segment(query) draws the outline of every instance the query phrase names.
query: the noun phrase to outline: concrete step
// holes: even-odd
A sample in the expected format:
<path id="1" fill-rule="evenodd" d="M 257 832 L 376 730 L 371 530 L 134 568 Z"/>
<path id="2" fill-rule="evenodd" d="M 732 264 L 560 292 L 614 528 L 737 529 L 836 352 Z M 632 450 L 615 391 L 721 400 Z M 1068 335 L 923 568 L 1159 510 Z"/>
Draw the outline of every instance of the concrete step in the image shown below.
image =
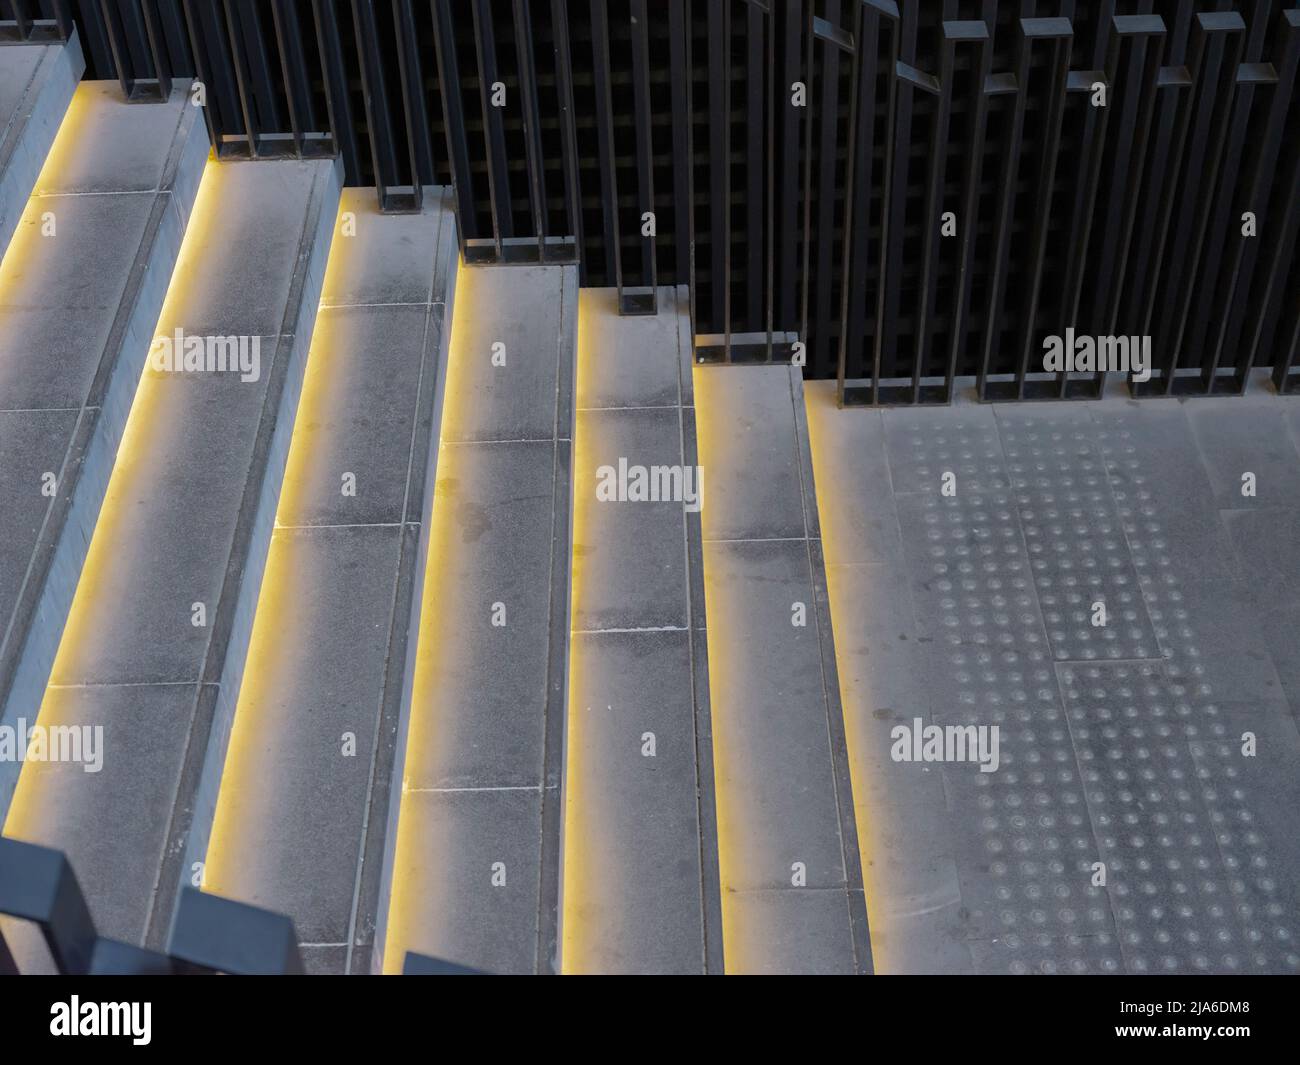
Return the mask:
<path id="1" fill-rule="evenodd" d="M 707 484 L 703 523 L 710 685 L 726 969 L 738 973 L 848 973 L 872 971 L 857 840 L 800 372 L 797 368 L 775 365 L 695 367 L 695 396 L 700 456 Z"/>
<path id="2" fill-rule="evenodd" d="M 962 937 L 963 907 L 945 809 L 950 801 L 942 774 L 934 767 L 897 762 L 891 756 L 893 726 L 931 718 L 926 679 L 933 672 L 934 640 L 919 630 L 909 588 L 883 424 L 879 412 L 836 407 L 834 381 L 813 381 L 805 384 L 805 401 L 818 495 L 827 580 L 834 630 L 864 882 L 869 910 L 873 961 L 876 973 L 972 973 L 971 949 Z M 974 441 L 973 437 L 930 471 L 936 486 L 941 475 Z M 925 435 L 943 435 L 946 427 L 937 422 Z M 909 457 L 906 451 L 895 456 L 900 466 Z"/>
<path id="3" fill-rule="evenodd" d="M 584 290 L 581 297 L 574 496 L 573 626 L 565 771 L 565 844 L 563 891 L 563 971 L 699 973 L 722 968 L 708 709 L 708 684 L 699 511 L 684 488 L 697 488 L 689 310 L 685 289 L 664 288 L 656 317 L 619 317 L 615 290 Z M 598 497 L 603 471 L 617 475 L 620 465 L 691 472 L 676 500 Z"/>
<path id="4" fill-rule="evenodd" d="M 208 154 L 206 134 L 197 109 L 187 105 L 186 86 L 178 84 L 168 102 L 146 107 L 123 103 L 114 83 L 82 82 L 0 267 L 0 546 L 0 717 L 7 725 L 35 721 L 87 551 Z M 18 762 L 0 761 L 0 815 L 7 808 L 18 774 Z M 38 48 L 0 47 L 0 61 L 16 53 L 48 51 L 46 63 L 67 65 L 70 53 Z"/>
<path id="5" fill-rule="evenodd" d="M 461 268 L 458 276 L 427 564 L 424 572 L 417 659 L 408 713 L 399 726 L 400 809 L 385 857 L 377 941 L 385 948 L 377 963 L 386 971 L 400 971 L 408 950 L 493 972 L 548 972 L 554 968 L 559 847 L 559 793 L 568 624 L 570 476 L 578 273 L 574 265 Z"/>
<path id="6" fill-rule="evenodd" d="M 340 209 L 355 215 L 355 236 L 337 238 L 330 258 L 257 611 L 204 867 L 203 889 L 286 914 L 294 920 L 307 972 L 339 973 L 369 969 L 396 737 L 414 659 L 435 472 L 458 256 L 454 217 L 443 189 L 427 189 L 420 216 L 379 214 L 374 189 L 346 189 Z"/>
<path id="7" fill-rule="evenodd" d="M 205 338 L 242 338 L 245 361 L 238 371 L 169 370 L 157 343 L 139 383 L 40 713 L 41 725 L 103 725 L 102 772 L 87 772 L 78 763 L 26 762 L 5 827 L 5 834 L 64 850 L 72 860 L 100 934 L 151 946 L 163 945 L 178 887 L 199 880 L 207 840 L 189 829 L 210 822 L 236 702 L 339 201 L 341 168 L 336 161 L 209 164 L 157 327 L 158 337 L 198 340 L 215 360 L 219 352 Z M 82 284 L 110 271 L 84 262 Z"/>
<path id="8" fill-rule="evenodd" d="M 0 255 L 5 251 L 17 227 L 48 154 L 73 99 L 86 64 L 75 33 L 68 42 L 0 47 Z"/>

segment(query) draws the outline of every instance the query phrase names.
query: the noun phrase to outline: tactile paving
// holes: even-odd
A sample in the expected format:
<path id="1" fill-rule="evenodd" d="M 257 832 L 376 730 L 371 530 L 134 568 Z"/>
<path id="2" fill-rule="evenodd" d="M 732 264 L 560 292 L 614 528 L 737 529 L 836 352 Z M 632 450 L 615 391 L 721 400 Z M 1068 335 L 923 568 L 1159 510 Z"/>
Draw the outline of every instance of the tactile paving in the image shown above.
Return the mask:
<path id="1" fill-rule="evenodd" d="M 1056 660 L 1141 659 L 1159 654 L 1119 514 L 1107 480 L 1105 464 L 1095 447 L 1095 430 L 1086 413 L 1073 408 L 1029 415 L 1021 409 L 998 409 L 999 425 L 1039 600 Z"/>
<path id="2" fill-rule="evenodd" d="M 1089 811 L 1100 843 L 1098 876 L 1105 875 L 1127 971 L 1178 973 L 1237 970 L 1243 965 L 1244 934 L 1236 916 L 1224 864 L 1217 850 L 1214 822 L 1202 799 L 1197 767 L 1179 721 L 1174 696 L 1157 663 L 1068 665 L 1059 667 L 1070 730 L 1082 770 Z"/>
<path id="3" fill-rule="evenodd" d="M 1120 968 L 1114 927 L 1104 893 L 1090 885 L 1089 872 L 1097 851 L 1078 770 L 1060 700 L 1014 499 L 1007 491 L 897 498 L 920 627 L 936 641 L 930 696 L 934 724 L 999 728 L 999 766 L 986 774 L 975 764 L 943 764 L 940 770 L 959 824 L 952 832 L 966 924 L 963 930 L 981 972 L 1094 972 Z M 917 773 L 939 767 L 915 765 Z"/>
<path id="4" fill-rule="evenodd" d="M 961 896 L 951 936 L 962 941 L 980 973 L 1220 972 L 1283 973 L 1299 970 L 1300 840 L 1293 814 L 1300 806 L 1300 736 L 1287 696 L 1298 632 L 1266 633 L 1261 619 L 1300 617 L 1290 581 L 1272 571 L 1289 557 L 1280 530 L 1300 505 L 1283 477 L 1270 477 L 1280 494 L 1263 507 L 1224 492 L 1242 462 L 1275 472 L 1292 439 L 1275 433 L 1257 457 L 1258 430 L 1230 429 L 1233 456 L 1204 460 L 1210 416 L 1249 420 L 1256 411 L 1209 399 L 1195 428 L 1178 403 L 1105 401 L 1097 404 L 996 406 L 996 441 L 988 435 L 990 408 L 884 412 L 886 446 L 906 578 L 895 585 L 893 619 L 914 615 L 924 668 L 878 712 L 879 722 L 1000 727 L 1000 766 L 990 774 L 967 762 L 900 766 L 941 776 L 953 856 Z M 872 812 L 885 830 L 922 827 L 885 797 Z M 1107 626 L 1092 626 L 1093 602 L 1107 603 Z M 887 507 L 858 493 L 857 506 L 870 514 Z M 956 495 L 941 495 L 941 475 L 956 474 Z M 1098 862 L 1105 863 L 1106 886 L 1093 885 Z"/>
<path id="5" fill-rule="evenodd" d="M 938 492 L 945 473 L 952 473 L 958 491 L 1004 488 L 1009 484 L 992 407 L 961 407 L 941 409 L 893 409 L 884 411 L 885 440 L 894 493 L 898 494 L 916 492 Z"/>

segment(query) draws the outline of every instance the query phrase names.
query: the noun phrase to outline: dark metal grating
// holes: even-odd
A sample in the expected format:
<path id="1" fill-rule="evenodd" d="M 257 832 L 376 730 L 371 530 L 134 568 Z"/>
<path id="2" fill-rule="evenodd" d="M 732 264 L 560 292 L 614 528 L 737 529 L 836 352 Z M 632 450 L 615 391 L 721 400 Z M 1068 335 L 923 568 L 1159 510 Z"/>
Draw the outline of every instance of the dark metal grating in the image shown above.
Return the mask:
<path id="1" fill-rule="evenodd" d="M 1298 388 L 1300 132 L 1300 8 L 1286 0 L 816 0 L 274 0 L 256 5 L 227 0 L 10 2 L 9 38 L 56 32 L 71 13 L 83 33 L 90 77 L 118 76 L 131 98 L 156 98 L 174 75 L 203 79 L 211 139 L 228 156 L 342 153 L 349 183 L 378 186 L 386 210 L 417 209 L 423 185 L 453 183 L 468 262 L 580 260 L 583 285 L 619 286 L 624 313 L 653 312 L 656 284 L 689 284 L 701 358 L 737 361 L 788 358 L 802 346 L 809 376 L 839 378 L 845 403 L 948 403 L 957 377 L 973 377 L 981 399 L 1095 397 L 1102 374 L 1042 374 L 1043 337 L 1076 333 L 1152 337 L 1155 374 L 1135 395 L 1243 392 L 1253 367 L 1268 367 L 1279 391 Z M 1242 236 L 1243 212 L 1256 213 L 1258 236 Z M 1092 106 L 1094 83 L 1106 84 L 1107 107 Z M 806 107 L 792 105 L 793 83 L 806 85 Z M 955 234 L 941 234 L 943 213 L 956 214 Z M 653 211 L 655 236 L 643 236 L 643 217 Z"/>

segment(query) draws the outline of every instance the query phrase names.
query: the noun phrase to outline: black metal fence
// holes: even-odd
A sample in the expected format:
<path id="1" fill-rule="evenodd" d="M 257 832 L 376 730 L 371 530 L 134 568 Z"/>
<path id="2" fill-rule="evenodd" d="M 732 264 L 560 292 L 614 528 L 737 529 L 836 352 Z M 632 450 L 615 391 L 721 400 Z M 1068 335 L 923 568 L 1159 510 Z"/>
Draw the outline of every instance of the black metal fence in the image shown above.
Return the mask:
<path id="1" fill-rule="evenodd" d="M 349 183 L 377 186 L 385 210 L 418 210 L 424 185 L 453 184 L 467 262 L 579 261 L 583 284 L 618 286 L 623 313 L 653 313 L 656 285 L 689 284 L 700 358 L 734 361 L 803 358 L 810 376 L 837 378 L 845 403 L 949 403 L 958 377 L 973 377 L 984 400 L 1097 396 L 1101 372 L 1044 372 L 1044 341 L 1050 336 L 1151 337 L 1154 369 L 1136 395 L 1240 393 L 1254 367 L 1269 367 L 1280 392 L 1300 388 L 1300 272 L 1296 233 L 1300 225 L 1300 7 L 1288 0 L 350 0 L 69 0 L 65 3 L 10 2 L 18 35 L 32 32 L 34 12 L 80 25 L 91 77 L 118 76 L 132 99 L 164 94 L 173 75 L 200 79 L 212 141 L 225 156 L 342 154 Z"/>

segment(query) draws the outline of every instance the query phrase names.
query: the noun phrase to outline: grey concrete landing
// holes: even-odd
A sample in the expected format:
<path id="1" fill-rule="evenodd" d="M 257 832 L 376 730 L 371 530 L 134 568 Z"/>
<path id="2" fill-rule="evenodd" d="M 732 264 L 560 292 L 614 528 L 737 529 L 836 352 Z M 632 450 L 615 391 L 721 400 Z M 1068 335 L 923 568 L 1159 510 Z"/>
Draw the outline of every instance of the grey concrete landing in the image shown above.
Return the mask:
<path id="1" fill-rule="evenodd" d="M 206 840 L 189 833 L 210 820 L 262 576 L 336 212 L 341 178 L 338 163 L 277 161 L 209 165 L 158 325 L 160 337 L 243 337 L 249 354 L 256 337 L 261 357 L 247 371 L 147 368 L 137 390 L 41 711 L 41 725 L 82 724 L 103 728 L 103 765 L 95 774 L 72 762 L 25 764 L 5 833 L 64 850 L 72 862 L 99 931 L 113 938 L 159 946 L 165 939 L 177 887 L 200 880 Z"/>
<path id="2" fill-rule="evenodd" d="M 783 366 L 696 367 L 696 407 L 706 485 L 703 520 L 710 673 L 726 967 L 736 973 L 870 973 L 871 959 L 832 636 L 799 370 Z"/>
<path id="3" fill-rule="evenodd" d="M 0 255 L 8 247 L 60 125 L 69 107 L 85 67 L 80 46 L 75 34 L 65 43 L 0 47 Z"/>
<path id="4" fill-rule="evenodd" d="M 830 382 L 809 385 L 807 397 L 874 951 L 878 972 L 1081 973 L 1300 972 L 1300 840 L 1294 828 L 1300 804 L 1300 580 L 1300 432 L 1295 400 L 1275 397 L 970 406 L 930 410 L 836 410 Z M 999 728 L 999 763 L 990 773 L 968 759 L 900 760 L 894 729 L 926 725 Z M 1242 494 L 1245 474 L 1253 474 L 1254 495 Z M 947 472 L 955 493 L 941 493 Z"/>
<path id="5" fill-rule="evenodd" d="M 393 795 L 397 824 L 385 856 L 377 937 L 383 970 L 398 973 L 409 950 L 498 973 L 552 972 L 555 961 L 560 771 L 568 623 L 570 479 L 578 270 L 570 265 L 461 268 L 458 276 L 413 686 L 395 763 L 402 785 Z"/>
<path id="6" fill-rule="evenodd" d="M 717 874 L 698 503 L 687 497 L 639 499 L 631 495 L 600 496 L 600 471 L 634 467 L 689 469 L 693 488 L 696 459 L 689 314 L 685 289 L 663 288 L 655 317 L 619 317 L 615 290 L 585 290 L 581 296 L 574 495 L 574 589 L 571 682 L 565 767 L 565 859 L 563 889 L 563 970 L 567 973 L 700 973 L 723 968 Z"/>
<path id="7" fill-rule="evenodd" d="M 404 694 L 408 651 L 413 659 L 434 471 L 458 253 L 454 217 L 441 189 L 428 189 L 420 216 L 379 214 L 374 189 L 345 189 L 339 209 L 356 214 L 356 236 L 336 235 L 312 342 L 280 502 L 205 863 L 204 889 L 286 914 L 294 920 L 308 972 L 368 971 L 395 742 Z"/>
<path id="8" fill-rule="evenodd" d="M 0 710 L 6 723 L 36 718 L 180 246 L 208 153 L 206 131 L 197 110 L 188 105 L 187 84 L 177 84 L 170 101 L 145 107 L 124 103 L 116 83 L 83 82 L 0 268 L 0 486 L 6 502 L 0 513 Z M 20 767 L 0 762 L 0 814 L 7 808 Z M 48 48 L 0 47 L 0 62 L 9 63 L 14 53 L 37 55 Z M 45 62 L 70 63 L 52 52 Z"/>

